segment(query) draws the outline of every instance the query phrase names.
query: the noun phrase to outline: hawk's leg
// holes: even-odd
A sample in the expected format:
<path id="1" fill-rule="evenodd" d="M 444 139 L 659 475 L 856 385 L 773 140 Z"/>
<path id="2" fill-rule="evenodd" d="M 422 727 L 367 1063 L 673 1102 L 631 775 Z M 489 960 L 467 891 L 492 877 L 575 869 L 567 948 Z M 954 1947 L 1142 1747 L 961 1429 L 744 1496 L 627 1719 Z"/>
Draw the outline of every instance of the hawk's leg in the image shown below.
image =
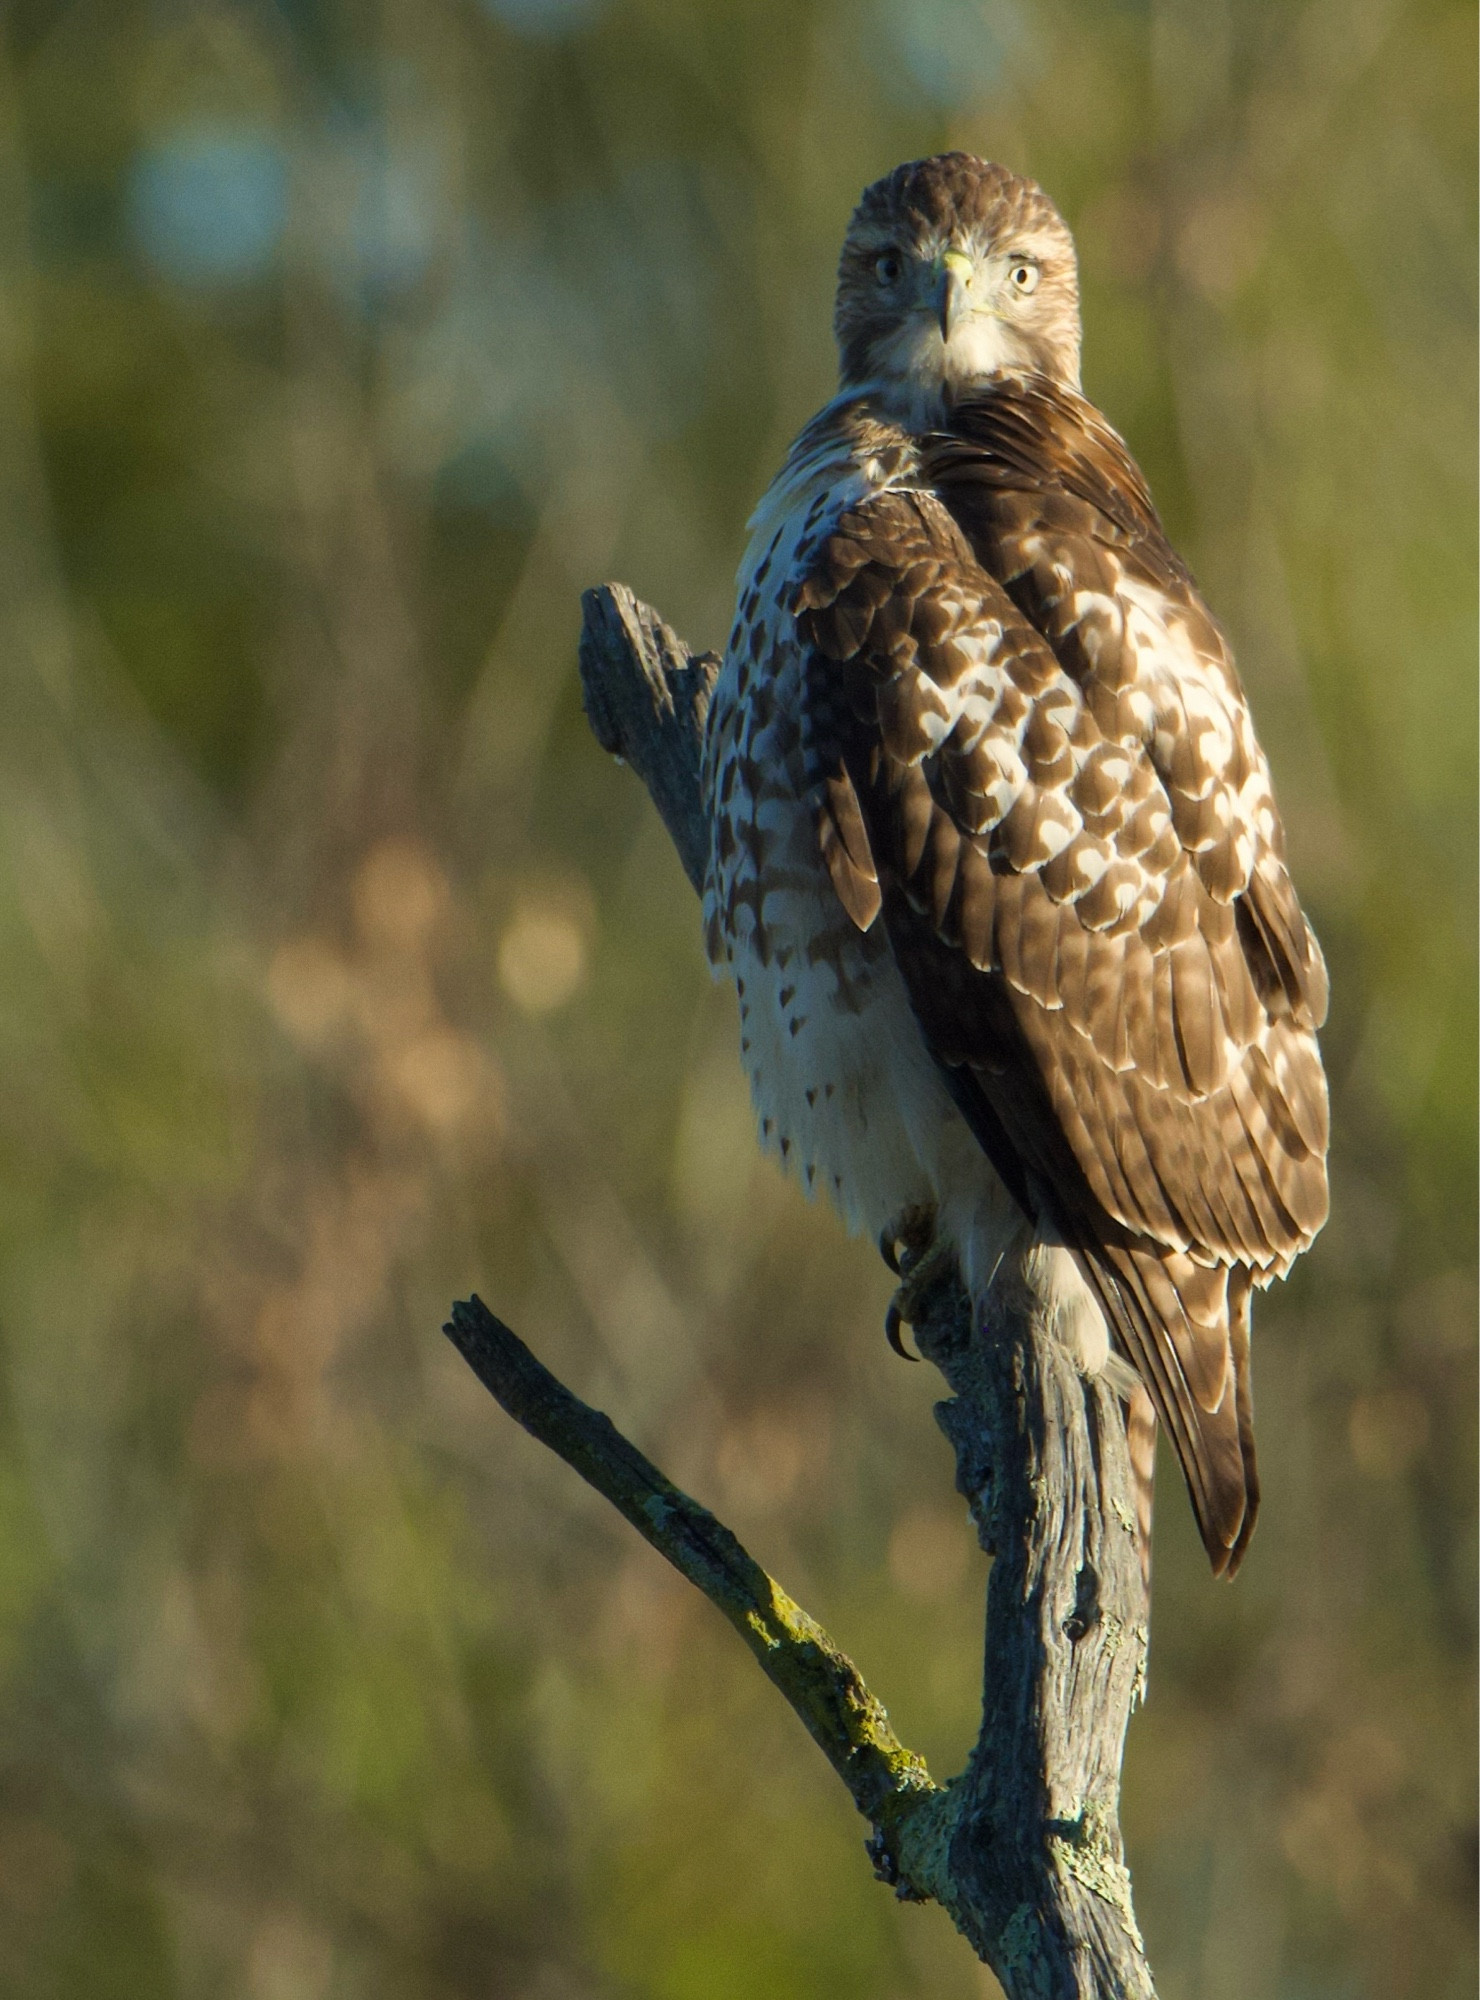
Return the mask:
<path id="1" fill-rule="evenodd" d="M 886 1311 L 885 1330 L 891 1346 L 906 1359 L 917 1359 L 904 1347 L 900 1331 L 904 1323 L 915 1324 L 924 1314 L 940 1283 L 955 1280 L 957 1267 L 954 1246 L 936 1237 L 937 1213 L 933 1205 L 921 1204 L 908 1207 L 880 1234 L 879 1249 L 885 1261 L 901 1280 Z"/>

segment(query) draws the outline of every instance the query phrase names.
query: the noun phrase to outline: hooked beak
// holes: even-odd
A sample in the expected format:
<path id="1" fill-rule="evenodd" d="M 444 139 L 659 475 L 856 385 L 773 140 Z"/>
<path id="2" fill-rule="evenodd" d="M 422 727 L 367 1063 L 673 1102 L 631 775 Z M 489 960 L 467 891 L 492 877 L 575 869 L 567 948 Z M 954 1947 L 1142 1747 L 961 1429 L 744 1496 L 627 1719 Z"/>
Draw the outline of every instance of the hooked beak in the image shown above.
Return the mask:
<path id="1" fill-rule="evenodd" d="M 971 313 L 969 289 L 974 267 L 971 258 L 962 251 L 950 250 L 939 261 L 937 291 L 935 300 L 943 344 L 949 341 L 953 327 Z"/>

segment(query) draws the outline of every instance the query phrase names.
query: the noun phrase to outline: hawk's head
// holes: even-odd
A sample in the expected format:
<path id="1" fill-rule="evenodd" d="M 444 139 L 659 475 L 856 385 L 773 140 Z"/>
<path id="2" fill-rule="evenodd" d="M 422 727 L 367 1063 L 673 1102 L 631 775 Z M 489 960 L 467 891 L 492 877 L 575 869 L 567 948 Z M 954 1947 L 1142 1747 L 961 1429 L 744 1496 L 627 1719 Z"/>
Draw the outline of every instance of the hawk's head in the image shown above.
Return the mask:
<path id="1" fill-rule="evenodd" d="M 936 421 L 956 397 L 1003 371 L 1036 371 L 1078 389 L 1080 332 L 1076 257 L 1071 235 L 1053 204 L 1035 183 L 965 153 L 949 153 L 901 166 L 866 189 L 852 218 L 842 252 L 834 321 L 844 389 L 872 384 L 903 420 L 918 428 Z"/>

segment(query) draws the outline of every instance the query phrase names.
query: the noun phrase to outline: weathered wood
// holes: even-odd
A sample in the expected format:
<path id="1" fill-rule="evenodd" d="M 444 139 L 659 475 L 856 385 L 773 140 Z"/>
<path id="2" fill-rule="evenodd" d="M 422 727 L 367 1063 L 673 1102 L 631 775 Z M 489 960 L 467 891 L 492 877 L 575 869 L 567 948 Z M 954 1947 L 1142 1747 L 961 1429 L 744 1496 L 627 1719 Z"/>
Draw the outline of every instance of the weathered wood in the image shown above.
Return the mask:
<path id="1" fill-rule="evenodd" d="M 974 1326 L 959 1275 L 946 1268 L 914 1304 L 915 1340 L 954 1392 L 936 1413 L 957 1457 L 957 1482 L 993 1562 L 988 1591 L 982 1732 L 965 1772 L 941 1788 L 894 1739 L 882 1710 L 826 1635 L 792 1605 L 809 1654 L 808 1673 L 779 1672 L 730 1586 L 708 1560 L 681 1560 L 689 1532 L 666 1547 L 649 1512 L 636 1512 L 596 1479 L 633 1522 L 726 1612 L 826 1752 L 875 1828 L 868 1847 L 878 1872 L 905 1898 L 938 1900 L 1013 2000 L 1144 2000 L 1155 1994 L 1135 1918 L 1117 1818 L 1125 1725 L 1144 1680 L 1148 1631 L 1123 1415 L 1108 1383 L 1083 1379 L 1066 1349 L 1053 1339 L 1021 1258 L 1009 1253 L 997 1277 L 982 1325 Z M 706 835 L 698 782 L 704 720 L 718 662 L 694 655 L 620 584 L 586 592 L 580 666 L 587 712 L 602 746 L 631 763 L 650 790 L 695 888 L 702 883 Z M 704 1510 L 678 1495 L 718 1535 L 745 1572 L 764 1631 L 777 1588 Z M 859 1789 L 845 1716 L 853 1703 L 871 1719 L 869 1783 Z M 551 1431 L 535 1430 L 591 1479 L 592 1470 Z M 834 1694 L 818 1697 L 817 1667 Z"/>
<path id="2" fill-rule="evenodd" d="M 966 1770 L 953 1787 L 956 1803 L 948 1863 L 951 1914 L 1011 1996 L 1153 1996 L 1154 1989 L 1134 1915 L 1118 1820 L 1120 1772 L 1126 1724 L 1143 1683 L 1148 1635 L 1124 1421 L 1113 1390 L 1081 1376 L 1068 1350 L 1050 1335 L 1020 1262 L 1009 1256 L 997 1276 L 983 1325 L 974 1329 L 960 1284 L 948 1282 L 915 1323 L 915 1341 L 955 1392 L 935 1413 L 957 1456 L 958 1486 L 967 1499 L 983 1546 L 994 1558 L 988 1588 L 982 1730 Z"/>
<path id="3" fill-rule="evenodd" d="M 897 1742 L 885 1712 L 852 1662 L 713 1515 L 667 1479 L 606 1417 L 574 1396 L 476 1296 L 454 1305 L 445 1332 L 501 1406 L 609 1500 L 661 1555 L 701 1590 L 731 1623 L 809 1731 L 873 1827 L 880 1852 L 904 1856 L 922 1875 L 917 1896 L 930 1894 L 919 1845 L 932 1808 L 945 1797 L 920 1758 Z"/>
<path id="4" fill-rule="evenodd" d="M 651 795 L 693 887 L 701 893 L 708 854 L 708 831 L 700 794 L 700 758 L 709 698 L 721 664 L 715 654 L 693 654 L 652 609 L 619 584 L 584 591 L 579 659 L 585 712 L 600 746 L 631 765 Z"/>

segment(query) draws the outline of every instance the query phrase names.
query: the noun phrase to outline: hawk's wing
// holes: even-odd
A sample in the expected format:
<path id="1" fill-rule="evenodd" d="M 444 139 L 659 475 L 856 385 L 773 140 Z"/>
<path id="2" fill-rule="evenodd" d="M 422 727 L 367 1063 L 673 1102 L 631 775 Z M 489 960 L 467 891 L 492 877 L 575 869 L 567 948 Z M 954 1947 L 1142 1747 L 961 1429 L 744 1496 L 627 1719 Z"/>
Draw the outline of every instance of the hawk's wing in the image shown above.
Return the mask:
<path id="1" fill-rule="evenodd" d="M 1099 1294 L 1118 1342 L 1138 1368 L 1174 1441 L 1215 1568 L 1236 1561 L 1251 1526 L 1256 1493 L 1247 1391 L 1246 1286 L 1284 1269 L 1325 1217 L 1325 1092 L 1312 1032 L 1324 1000 L 1319 958 L 1280 861 L 1272 805 L 1242 825 L 1243 793 L 1228 807 L 1205 779 L 1211 721 L 1157 712 L 1155 682 L 1121 651 L 1116 674 L 1066 671 L 1051 642 L 980 562 L 949 508 L 930 490 L 888 488 L 841 518 L 803 582 L 795 606 L 807 657 L 804 734 L 819 795 L 823 847 L 844 904 L 866 920 L 870 876 L 919 1020 L 969 1122 L 994 1158 L 1006 1149 Z M 1120 518 L 1065 485 L 1054 489 L 1059 505 L 1090 510 L 1136 565 L 1149 566 L 1149 499 L 1111 483 Z M 1228 894 L 1230 875 L 1248 861 L 1243 892 Z M 972 448 L 953 442 L 958 479 Z M 1163 569 L 1196 602 L 1182 569 Z M 1063 600 L 1073 602 L 1073 577 L 1058 574 Z"/>

